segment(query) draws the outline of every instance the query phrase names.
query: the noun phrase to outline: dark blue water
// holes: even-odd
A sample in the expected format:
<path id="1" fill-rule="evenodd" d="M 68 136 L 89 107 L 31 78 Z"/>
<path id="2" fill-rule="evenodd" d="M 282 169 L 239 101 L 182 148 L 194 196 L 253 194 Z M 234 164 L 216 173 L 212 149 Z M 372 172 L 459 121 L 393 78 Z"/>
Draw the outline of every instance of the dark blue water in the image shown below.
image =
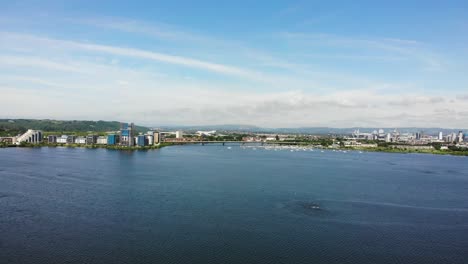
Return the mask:
<path id="1" fill-rule="evenodd" d="M 214 146 L 179 146 L 144 152 L 126 152 L 101 149 L 31 148 L 0 149 L 0 263 L 318 263 L 395 264 L 468 263 L 468 157 L 375 153 L 301 152 L 257 150 Z"/>

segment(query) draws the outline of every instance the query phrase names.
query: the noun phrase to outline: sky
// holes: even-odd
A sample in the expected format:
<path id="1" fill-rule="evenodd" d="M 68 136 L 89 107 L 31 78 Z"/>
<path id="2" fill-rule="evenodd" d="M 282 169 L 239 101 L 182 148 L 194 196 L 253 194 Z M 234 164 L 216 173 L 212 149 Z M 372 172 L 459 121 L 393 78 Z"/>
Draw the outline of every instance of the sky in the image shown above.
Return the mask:
<path id="1" fill-rule="evenodd" d="M 468 1 L 462 1 L 176 1 L 98 1 L 76 0 L 8 1 L 0 0 L 0 118 L 25 118 L 79 120 L 116 120 L 151 126 L 174 125 L 209 125 L 238 124 L 268 127 L 430 127 L 463 128 L 468 126 Z"/>

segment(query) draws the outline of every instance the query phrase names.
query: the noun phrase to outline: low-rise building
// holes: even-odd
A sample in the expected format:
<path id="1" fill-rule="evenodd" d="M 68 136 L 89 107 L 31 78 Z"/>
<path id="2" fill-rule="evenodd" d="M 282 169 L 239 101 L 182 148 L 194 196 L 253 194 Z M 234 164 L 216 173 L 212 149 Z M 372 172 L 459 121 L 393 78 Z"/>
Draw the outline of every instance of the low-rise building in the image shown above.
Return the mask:
<path id="1" fill-rule="evenodd" d="M 109 134 L 107 137 L 107 144 L 110 145 L 115 145 L 120 143 L 120 136 L 115 134 Z"/>
<path id="2" fill-rule="evenodd" d="M 86 144 L 91 145 L 96 144 L 97 142 L 97 140 L 98 136 L 96 135 L 88 135 L 86 138 Z"/>
<path id="3" fill-rule="evenodd" d="M 83 137 L 79 136 L 81 137 L 76 137 L 75 140 L 75 142 L 73 143 L 78 144 L 86 144 L 86 137 Z"/>
<path id="4" fill-rule="evenodd" d="M 107 143 L 107 137 L 105 136 L 99 136 L 96 141 L 96 144 L 101 145 L 106 145 Z"/>
<path id="5" fill-rule="evenodd" d="M 49 135 L 48 138 L 48 143 L 52 144 L 57 143 L 57 136 L 53 135 Z"/>
<path id="6" fill-rule="evenodd" d="M 11 145 L 16 144 L 16 141 L 17 137 L 0 137 L 0 143 Z"/>
<path id="7" fill-rule="evenodd" d="M 77 137 L 74 135 L 69 135 L 68 137 L 67 135 L 67 139 L 66 143 L 68 144 L 72 144 L 76 142 L 75 141 Z"/>
<path id="8" fill-rule="evenodd" d="M 68 141 L 68 135 L 63 135 L 61 136 L 56 138 L 56 143 L 62 144 L 66 144 Z"/>

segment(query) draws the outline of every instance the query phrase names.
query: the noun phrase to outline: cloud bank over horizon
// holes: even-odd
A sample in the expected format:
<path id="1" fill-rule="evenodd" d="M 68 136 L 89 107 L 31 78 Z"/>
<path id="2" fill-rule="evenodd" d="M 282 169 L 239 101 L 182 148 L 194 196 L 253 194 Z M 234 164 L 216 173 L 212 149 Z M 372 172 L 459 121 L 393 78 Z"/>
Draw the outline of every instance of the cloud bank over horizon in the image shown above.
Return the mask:
<path id="1" fill-rule="evenodd" d="M 93 12 L 77 11 L 74 6 L 60 6 L 52 0 L 40 6 L 21 1 L 0 11 L 0 89 L 2 96 L 0 118 L 78 119 L 83 120 L 121 120 L 150 126 L 167 125 L 196 125 L 247 124 L 265 127 L 308 127 L 317 126 L 340 127 L 468 127 L 468 48 L 458 44 L 468 40 L 467 18 L 446 5 L 446 15 L 438 14 L 435 6 L 425 6 L 416 17 L 406 13 L 404 3 L 398 3 L 395 11 L 403 24 L 390 24 L 391 18 L 376 18 L 374 8 L 364 9 L 368 16 L 365 21 L 354 21 L 353 16 L 359 13 L 350 5 L 321 5 L 322 12 L 330 15 L 324 16 L 305 12 L 318 8 L 312 4 L 298 8 L 277 4 L 244 14 L 242 10 L 215 12 L 201 8 L 198 14 L 191 14 L 172 6 L 153 6 L 137 16 L 131 8 L 119 3 L 109 9 L 84 2 Z M 154 20 L 152 13 L 162 13 L 160 20 Z M 440 16 L 437 25 L 432 24 L 434 15 Z M 352 17 L 336 15 L 344 12 Z M 186 14 L 183 20 L 176 14 Z M 459 8 L 466 10 L 467 6 L 462 4 Z"/>

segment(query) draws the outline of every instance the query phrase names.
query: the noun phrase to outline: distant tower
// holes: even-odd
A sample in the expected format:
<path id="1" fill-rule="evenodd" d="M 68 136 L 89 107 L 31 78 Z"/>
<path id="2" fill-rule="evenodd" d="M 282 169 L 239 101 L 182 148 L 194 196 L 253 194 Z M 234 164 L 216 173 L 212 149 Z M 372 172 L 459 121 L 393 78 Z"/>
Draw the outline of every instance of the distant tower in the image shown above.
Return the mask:
<path id="1" fill-rule="evenodd" d="M 451 142 L 456 142 L 457 140 L 457 134 L 453 132 L 451 135 Z"/>
<path id="2" fill-rule="evenodd" d="M 390 133 L 388 133 L 386 137 L 386 142 L 391 142 L 391 140 L 392 138 Z"/>
<path id="3" fill-rule="evenodd" d="M 438 138 L 439 140 L 443 140 L 443 132 L 439 132 Z"/>
<path id="4" fill-rule="evenodd" d="M 459 142 L 463 142 L 464 140 L 464 135 L 462 131 L 459 131 L 458 137 L 457 141 Z"/>

